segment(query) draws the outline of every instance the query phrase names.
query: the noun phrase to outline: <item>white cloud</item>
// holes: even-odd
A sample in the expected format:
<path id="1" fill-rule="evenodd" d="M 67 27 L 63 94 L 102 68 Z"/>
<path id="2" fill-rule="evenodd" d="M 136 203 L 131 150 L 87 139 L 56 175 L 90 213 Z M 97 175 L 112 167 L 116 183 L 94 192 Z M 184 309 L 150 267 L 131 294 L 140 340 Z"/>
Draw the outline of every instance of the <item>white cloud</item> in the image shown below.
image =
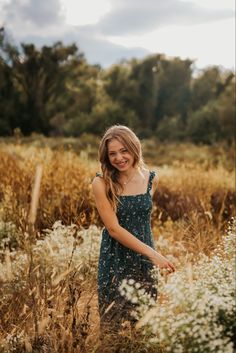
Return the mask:
<path id="1" fill-rule="evenodd" d="M 99 63 L 106 66 L 122 58 L 139 57 L 145 56 L 148 52 L 159 53 L 164 53 L 170 56 L 178 56 L 185 58 L 197 59 L 197 66 L 203 66 L 213 64 L 234 68 L 235 56 L 235 37 L 234 0 L 106 0 L 0 0 L 0 26 L 4 25 L 16 42 L 32 42 L 37 45 L 50 44 L 59 40 L 68 43 L 75 42 L 84 52 L 91 63 Z"/>
<path id="2" fill-rule="evenodd" d="M 216 7 L 202 6 L 202 1 L 194 0 L 144 0 L 130 0 L 126 1 L 122 0 L 113 0 L 113 5 L 112 9 L 96 27 L 106 35 L 114 35 L 118 36 L 123 35 L 142 35 L 156 29 L 173 25 L 186 25 L 190 26 L 203 23 L 207 23 L 234 17 L 234 12 L 232 8 L 224 8 L 220 9 Z M 205 0 L 207 1 L 209 6 L 209 0 Z"/>
<path id="3" fill-rule="evenodd" d="M 111 3 L 107 0 L 101 0 L 97 1 L 91 0 L 61 0 L 62 6 L 65 13 L 65 20 L 67 24 L 79 26 L 83 25 L 94 24 L 99 22 L 101 18 L 111 10 Z"/>

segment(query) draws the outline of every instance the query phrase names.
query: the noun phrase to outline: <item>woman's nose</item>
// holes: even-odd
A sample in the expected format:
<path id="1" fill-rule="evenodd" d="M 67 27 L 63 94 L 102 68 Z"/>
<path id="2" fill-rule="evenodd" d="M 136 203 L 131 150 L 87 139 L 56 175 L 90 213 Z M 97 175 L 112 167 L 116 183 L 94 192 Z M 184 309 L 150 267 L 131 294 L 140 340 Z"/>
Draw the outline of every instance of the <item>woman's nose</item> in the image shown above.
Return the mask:
<path id="1" fill-rule="evenodd" d="M 121 157 L 119 153 L 117 153 L 115 155 L 115 159 L 117 160 L 121 158 L 119 157 Z"/>
<path id="2" fill-rule="evenodd" d="M 121 154 L 117 154 L 116 157 L 117 162 L 118 161 L 122 161 L 123 160 L 123 156 Z"/>

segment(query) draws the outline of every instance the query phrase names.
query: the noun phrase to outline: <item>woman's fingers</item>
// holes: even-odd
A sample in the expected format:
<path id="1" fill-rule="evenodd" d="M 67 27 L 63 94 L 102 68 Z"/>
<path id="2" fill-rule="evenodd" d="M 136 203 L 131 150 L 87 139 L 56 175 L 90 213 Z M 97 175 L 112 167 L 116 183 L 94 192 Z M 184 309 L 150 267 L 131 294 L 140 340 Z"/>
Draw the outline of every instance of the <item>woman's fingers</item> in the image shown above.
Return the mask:
<path id="1" fill-rule="evenodd" d="M 169 266 L 172 271 L 175 271 L 176 270 L 173 264 L 169 263 Z"/>
<path id="2" fill-rule="evenodd" d="M 164 257 L 160 254 L 156 254 L 159 256 L 155 256 L 158 258 L 156 259 L 157 258 L 153 259 L 158 261 L 154 261 L 155 266 L 159 267 L 160 270 L 165 270 L 169 272 L 170 273 L 174 272 L 176 269 L 174 265 L 169 261 L 168 260 L 168 259 Z"/>
<path id="3" fill-rule="evenodd" d="M 168 262 L 167 266 L 164 266 L 160 269 L 165 270 L 166 270 L 170 273 L 174 272 L 176 270 L 173 264 L 169 263 Z"/>
<path id="4" fill-rule="evenodd" d="M 173 263 L 172 265 L 172 263 L 168 261 L 167 264 L 168 268 L 172 271 L 175 271 L 176 269 L 174 265 Z"/>

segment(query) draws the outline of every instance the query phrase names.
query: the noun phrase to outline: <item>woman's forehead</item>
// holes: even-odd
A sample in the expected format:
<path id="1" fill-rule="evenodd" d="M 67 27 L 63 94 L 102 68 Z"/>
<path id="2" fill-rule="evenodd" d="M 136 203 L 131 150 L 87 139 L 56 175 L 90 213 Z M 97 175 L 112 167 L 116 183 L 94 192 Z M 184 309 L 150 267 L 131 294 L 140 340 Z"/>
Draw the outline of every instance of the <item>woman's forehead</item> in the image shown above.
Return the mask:
<path id="1" fill-rule="evenodd" d="M 114 138 L 112 139 L 108 142 L 108 149 L 109 153 L 111 151 L 116 151 L 121 149 L 125 147 L 123 143 L 121 143 L 118 139 Z"/>

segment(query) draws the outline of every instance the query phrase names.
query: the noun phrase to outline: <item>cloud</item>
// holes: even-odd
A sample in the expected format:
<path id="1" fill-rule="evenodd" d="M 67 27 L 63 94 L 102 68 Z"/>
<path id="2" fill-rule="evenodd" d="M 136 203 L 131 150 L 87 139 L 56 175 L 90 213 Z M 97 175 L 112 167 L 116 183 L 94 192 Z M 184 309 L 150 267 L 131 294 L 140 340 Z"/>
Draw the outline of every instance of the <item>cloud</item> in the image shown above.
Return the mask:
<path id="1" fill-rule="evenodd" d="M 60 0 L 44 0 L 40 1 L 34 0 L 2 0 L 2 7 L 0 1 L 0 26 L 4 26 L 14 39 L 21 41 L 27 36 L 46 37 L 54 36 L 54 34 L 58 34 L 59 37 L 65 32 L 64 17 L 61 7 Z"/>
<path id="2" fill-rule="evenodd" d="M 127 1 L 121 0 L 114 0 L 112 11 L 107 14 L 103 17 L 102 21 L 97 24 L 97 29 L 103 33 L 109 35 L 120 35 L 143 33 L 162 27 L 175 24 L 188 25 L 204 23 L 212 21 L 234 17 L 234 11 L 229 9 L 222 10 L 203 7 L 197 5 L 191 1 L 171 0 L 131 0 Z"/>
<path id="3" fill-rule="evenodd" d="M 59 0 L 49 0 L 45 1 L 31 0 L 12 0 L 2 5 L 6 21 L 12 23 L 17 22 L 21 22 L 23 26 L 27 22 L 33 24 L 31 25 L 39 27 L 46 25 L 51 24 L 49 23 L 57 24 L 61 22 L 63 18 L 61 11 L 61 6 Z"/>
<path id="4" fill-rule="evenodd" d="M 34 0 L 11 0 L 3 6 L 5 26 L 10 35 L 16 42 L 33 43 L 38 47 L 45 45 L 51 45 L 57 41 L 61 41 L 66 44 L 76 43 L 91 64 L 99 63 L 103 66 L 106 67 L 124 58 L 129 59 L 135 57 L 140 59 L 150 52 L 145 49 L 136 47 L 132 48 L 127 48 L 121 45 L 115 44 L 108 41 L 98 28 L 89 25 L 85 26 L 77 27 L 66 25 L 62 14 L 59 0 L 47 0 L 47 2 Z"/>
<path id="5" fill-rule="evenodd" d="M 203 0 L 198 3 L 198 0 L 110 0 L 111 10 L 102 17 L 98 23 L 91 25 L 74 27 L 66 24 L 65 15 L 62 10 L 61 0 L 0 0 L 0 26 L 4 25 L 16 42 L 34 43 L 38 46 L 46 45 L 50 45 L 59 40 L 65 43 L 70 43 L 75 42 L 84 53 L 90 63 L 99 63 L 104 66 L 108 66 L 124 58 L 128 59 L 133 57 L 142 58 L 150 52 L 146 49 L 140 48 L 138 44 L 131 43 L 129 49 L 123 45 L 122 38 L 146 36 L 150 31 L 159 30 L 173 26 L 190 26 L 212 22 L 230 18 L 234 18 L 234 11 L 230 8 L 221 9 L 204 6 Z M 113 37 L 119 38 L 120 36 L 121 41 L 116 43 L 109 41 Z M 174 32 L 172 40 L 176 41 L 176 35 Z M 171 45 L 171 38 L 168 43 Z M 176 52 L 177 57 L 180 53 Z M 189 27 L 189 34 L 191 30 Z"/>
<path id="6" fill-rule="evenodd" d="M 68 28 L 68 31 L 61 36 L 53 35 L 49 36 L 27 35 L 21 40 L 26 43 L 36 43 L 36 46 L 40 47 L 44 45 L 51 45 L 57 41 L 62 41 L 66 45 L 73 43 L 76 43 L 80 51 L 83 52 L 86 58 L 90 64 L 99 64 L 104 67 L 108 67 L 113 64 L 118 62 L 123 59 L 142 58 L 151 53 L 149 51 L 142 48 L 137 47 L 127 48 L 121 45 L 115 44 L 108 41 L 99 36 L 94 32 L 88 30 L 77 28 Z"/>
<path id="7" fill-rule="evenodd" d="M 72 40 L 77 43 L 79 43 L 79 46 L 84 53 L 86 57 L 90 63 L 99 63 L 106 67 L 110 66 L 111 64 L 119 62 L 121 59 L 142 58 L 151 52 L 143 48 L 134 47 L 130 48 L 126 48 L 126 47 L 112 43 L 101 36 L 99 36 L 96 32 L 85 30 L 86 29 L 80 30 L 78 27 L 77 31 L 71 32 L 67 34 L 64 38 L 65 41 L 68 42 Z"/>

